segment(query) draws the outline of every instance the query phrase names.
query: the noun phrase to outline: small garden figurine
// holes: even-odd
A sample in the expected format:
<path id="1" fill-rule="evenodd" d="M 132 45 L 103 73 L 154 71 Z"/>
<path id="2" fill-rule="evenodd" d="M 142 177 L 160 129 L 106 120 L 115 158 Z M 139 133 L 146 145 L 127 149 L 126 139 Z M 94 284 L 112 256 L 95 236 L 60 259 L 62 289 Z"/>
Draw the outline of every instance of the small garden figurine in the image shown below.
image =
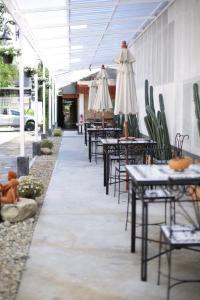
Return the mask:
<path id="1" fill-rule="evenodd" d="M 17 181 L 17 176 L 16 172 L 12 171 L 9 171 L 8 174 L 8 182 L 5 184 L 0 184 L 0 191 L 2 194 L 1 199 L 1 203 L 7 204 L 11 204 L 16 202 L 19 201 L 19 197 L 17 189 L 17 187 L 19 183 L 18 179 Z"/>

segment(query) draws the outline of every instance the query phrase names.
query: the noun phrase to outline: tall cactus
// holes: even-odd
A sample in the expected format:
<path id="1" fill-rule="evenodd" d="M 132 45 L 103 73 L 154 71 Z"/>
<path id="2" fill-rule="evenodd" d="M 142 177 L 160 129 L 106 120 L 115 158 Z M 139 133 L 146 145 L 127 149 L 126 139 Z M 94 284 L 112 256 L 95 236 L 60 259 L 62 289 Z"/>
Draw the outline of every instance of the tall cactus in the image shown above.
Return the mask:
<path id="1" fill-rule="evenodd" d="M 150 86 L 150 106 L 152 110 L 154 113 L 155 114 L 154 102 L 153 93 L 153 88 L 154 87 Z"/>
<path id="2" fill-rule="evenodd" d="M 128 117 L 129 131 L 129 135 L 132 136 L 136 137 L 140 137 L 140 133 L 139 129 L 138 120 L 136 115 L 129 115 Z"/>
<path id="3" fill-rule="evenodd" d="M 145 124 L 150 138 L 157 142 L 157 146 L 156 157 L 159 159 L 163 159 L 162 155 L 163 155 L 162 149 L 165 149 L 165 159 L 170 159 L 171 157 L 171 152 L 170 148 L 171 148 L 169 136 L 166 119 L 165 112 L 164 103 L 162 94 L 159 95 L 159 99 L 160 109 L 156 114 L 154 105 L 153 88 L 151 85 L 149 88 L 148 80 L 145 80 L 145 97 L 146 111 L 147 115 L 144 118 Z M 149 95 L 149 89 L 150 91 L 150 98 Z"/>
<path id="4" fill-rule="evenodd" d="M 129 136 L 140 137 L 140 133 L 139 129 L 138 120 L 136 115 L 129 115 L 128 118 L 128 124 Z M 125 119 L 124 115 L 116 115 L 115 117 L 114 115 L 115 126 L 123 130 L 124 120 Z"/>
<path id="5" fill-rule="evenodd" d="M 193 95 L 195 106 L 195 112 L 197 120 L 197 124 L 199 133 L 200 136 L 200 103 L 199 90 L 198 85 L 199 84 L 195 83 L 193 85 Z"/>
<path id="6" fill-rule="evenodd" d="M 149 84 L 147 78 L 145 81 L 145 107 L 149 105 L 149 93 L 148 92 L 149 88 Z"/>

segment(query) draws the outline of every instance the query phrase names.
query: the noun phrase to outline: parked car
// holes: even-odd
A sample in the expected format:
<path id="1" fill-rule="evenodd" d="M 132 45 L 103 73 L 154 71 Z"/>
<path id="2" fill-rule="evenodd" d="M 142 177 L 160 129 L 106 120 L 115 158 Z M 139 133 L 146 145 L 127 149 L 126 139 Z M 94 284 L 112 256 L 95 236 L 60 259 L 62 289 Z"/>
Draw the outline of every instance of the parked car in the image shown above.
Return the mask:
<path id="1" fill-rule="evenodd" d="M 17 110 L 9 108 L 0 108 L 0 126 L 4 126 L 19 127 L 20 125 L 20 112 Z M 33 116 L 31 116 L 25 115 L 24 118 L 25 130 L 29 131 L 33 131 L 35 128 L 35 122 Z"/>

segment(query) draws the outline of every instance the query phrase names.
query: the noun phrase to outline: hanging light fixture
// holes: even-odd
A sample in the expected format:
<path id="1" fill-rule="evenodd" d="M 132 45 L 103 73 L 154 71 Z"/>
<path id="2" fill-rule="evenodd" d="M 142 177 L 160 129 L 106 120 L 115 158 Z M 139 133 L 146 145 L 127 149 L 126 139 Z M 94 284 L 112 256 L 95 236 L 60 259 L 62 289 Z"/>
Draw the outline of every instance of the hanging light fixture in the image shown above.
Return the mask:
<path id="1" fill-rule="evenodd" d="M 8 32 L 7 30 L 7 26 L 5 26 L 9 23 L 12 25 L 16 25 L 15 21 L 11 20 L 7 20 L 4 25 L 4 28 L 3 33 L 0 37 L 0 40 L 6 41 L 7 40 L 12 40 L 12 38 Z"/>

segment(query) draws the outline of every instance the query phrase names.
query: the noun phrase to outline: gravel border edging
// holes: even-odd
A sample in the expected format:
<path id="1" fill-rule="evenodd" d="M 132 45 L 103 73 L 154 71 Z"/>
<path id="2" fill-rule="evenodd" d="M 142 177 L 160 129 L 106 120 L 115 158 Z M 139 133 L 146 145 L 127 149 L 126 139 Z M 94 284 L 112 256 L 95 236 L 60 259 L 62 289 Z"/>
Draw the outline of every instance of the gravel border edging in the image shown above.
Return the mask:
<path id="1" fill-rule="evenodd" d="M 30 174 L 39 179 L 43 182 L 44 186 L 44 191 L 43 195 L 37 198 L 38 208 L 36 215 L 32 218 L 27 219 L 22 222 L 12 224 L 8 222 L 0 223 L 0 300 L 15 300 L 17 295 L 18 290 L 23 273 L 28 257 L 29 249 L 31 244 L 33 232 L 39 216 L 45 197 L 46 193 L 51 177 L 57 158 L 62 138 L 63 137 L 53 137 L 50 139 L 54 142 L 53 155 L 46 155 L 38 156 L 33 163 L 30 169 Z"/>

